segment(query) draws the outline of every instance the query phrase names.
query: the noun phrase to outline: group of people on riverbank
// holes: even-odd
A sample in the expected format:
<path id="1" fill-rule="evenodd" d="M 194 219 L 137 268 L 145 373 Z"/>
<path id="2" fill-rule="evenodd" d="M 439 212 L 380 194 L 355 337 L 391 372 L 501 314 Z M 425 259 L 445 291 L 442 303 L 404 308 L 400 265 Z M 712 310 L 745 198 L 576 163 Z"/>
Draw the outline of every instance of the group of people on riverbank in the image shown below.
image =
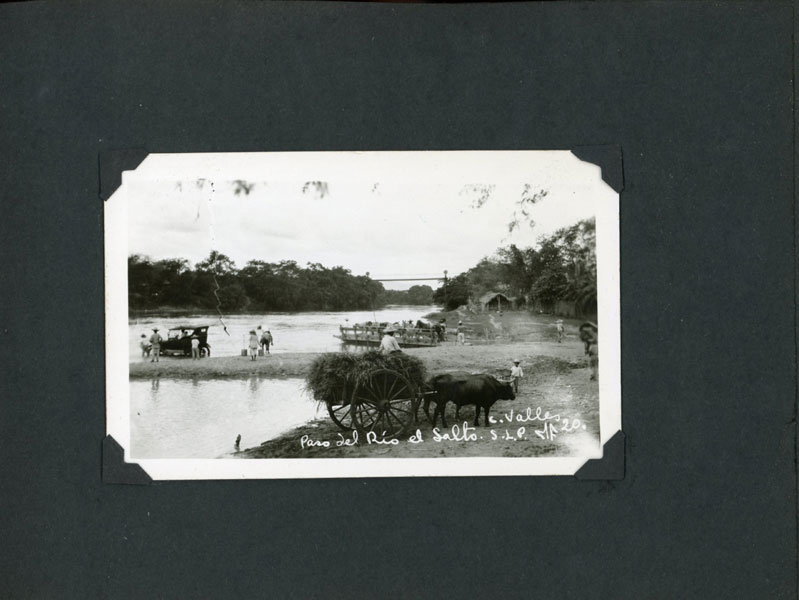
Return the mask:
<path id="1" fill-rule="evenodd" d="M 248 349 L 251 360 L 256 360 L 259 353 L 264 356 L 270 355 L 270 346 L 274 346 L 274 340 L 273 336 L 269 330 L 264 330 L 260 324 L 255 330 L 250 330 L 249 334 Z"/>

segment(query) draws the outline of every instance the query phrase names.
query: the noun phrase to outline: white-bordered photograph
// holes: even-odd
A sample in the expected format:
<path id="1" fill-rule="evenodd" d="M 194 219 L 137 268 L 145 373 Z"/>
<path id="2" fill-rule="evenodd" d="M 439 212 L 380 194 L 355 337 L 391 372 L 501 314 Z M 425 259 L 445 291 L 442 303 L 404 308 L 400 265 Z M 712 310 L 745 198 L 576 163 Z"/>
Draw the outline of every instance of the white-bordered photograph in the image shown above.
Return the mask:
<path id="1" fill-rule="evenodd" d="M 603 444 L 621 429 L 618 194 L 602 180 L 600 167 L 563 151 L 341 152 L 211 154 L 150 154 L 136 170 L 123 173 L 122 184 L 105 204 L 106 295 L 107 431 L 124 449 L 127 462 L 139 464 L 153 479 L 192 479 L 507 475 L 572 475 L 589 459 L 601 458 Z"/>

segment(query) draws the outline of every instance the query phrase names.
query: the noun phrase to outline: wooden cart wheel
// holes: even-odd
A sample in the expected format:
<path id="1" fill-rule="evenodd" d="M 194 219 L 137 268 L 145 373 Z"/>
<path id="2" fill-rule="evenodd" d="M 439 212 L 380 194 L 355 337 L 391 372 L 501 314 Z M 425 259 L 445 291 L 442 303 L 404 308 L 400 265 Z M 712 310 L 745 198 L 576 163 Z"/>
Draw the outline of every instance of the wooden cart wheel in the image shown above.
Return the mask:
<path id="1" fill-rule="evenodd" d="M 351 413 L 351 407 L 352 405 L 349 399 L 344 399 L 342 404 L 342 400 L 328 400 L 326 403 L 327 410 L 331 418 L 341 430 L 349 431 L 353 429 L 353 425 Z"/>
<path id="2" fill-rule="evenodd" d="M 384 438 L 388 439 L 396 437 L 409 431 L 416 421 L 416 414 L 418 407 L 418 398 L 414 386 L 399 372 L 388 370 L 377 370 L 365 381 L 356 385 L 352 396 L 351 409 L 352 424 L 360 433 L 365 435 L 372 431 L 380 439 Z"/>

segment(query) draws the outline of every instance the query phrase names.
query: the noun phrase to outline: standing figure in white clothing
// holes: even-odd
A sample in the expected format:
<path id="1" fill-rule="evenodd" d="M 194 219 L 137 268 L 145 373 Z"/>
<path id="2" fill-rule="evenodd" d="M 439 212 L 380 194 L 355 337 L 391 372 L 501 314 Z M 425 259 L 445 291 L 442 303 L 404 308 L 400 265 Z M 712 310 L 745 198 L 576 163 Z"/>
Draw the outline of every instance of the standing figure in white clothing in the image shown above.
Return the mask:
<path id="1" fill-rule="evenodd" d="M 511 369 L 511 375 L 514 393 L 518 393 L 518 387 L 519 381 L 524 375 L 523 371 L 520 365 L 520 360 L 517 359 L 513 361 L 514 365 Z"/>

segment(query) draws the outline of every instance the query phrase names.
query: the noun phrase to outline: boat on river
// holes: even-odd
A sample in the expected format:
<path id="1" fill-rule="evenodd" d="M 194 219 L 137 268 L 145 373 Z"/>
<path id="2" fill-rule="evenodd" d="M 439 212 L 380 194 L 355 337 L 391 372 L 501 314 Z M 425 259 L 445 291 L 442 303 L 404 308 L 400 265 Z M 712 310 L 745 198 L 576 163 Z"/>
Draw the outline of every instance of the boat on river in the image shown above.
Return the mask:
<path id="1" fill-rule="evenodd" d="M 339 326 L 339 335 L 333 335 L 345 344 L 369 346 L 379 346 L 383 336 L 384 329 L 388 328 L 389 324 L 377 325 L 356 324 L 352 326 Z M 395 339 L 399 342 L 400 346 L 409 348 L 418 347 L 429 347 L 438 345 L 438 333 L 432 329 L 424 329 L 420 328 L 391 326 L 395 331 Z"/>

